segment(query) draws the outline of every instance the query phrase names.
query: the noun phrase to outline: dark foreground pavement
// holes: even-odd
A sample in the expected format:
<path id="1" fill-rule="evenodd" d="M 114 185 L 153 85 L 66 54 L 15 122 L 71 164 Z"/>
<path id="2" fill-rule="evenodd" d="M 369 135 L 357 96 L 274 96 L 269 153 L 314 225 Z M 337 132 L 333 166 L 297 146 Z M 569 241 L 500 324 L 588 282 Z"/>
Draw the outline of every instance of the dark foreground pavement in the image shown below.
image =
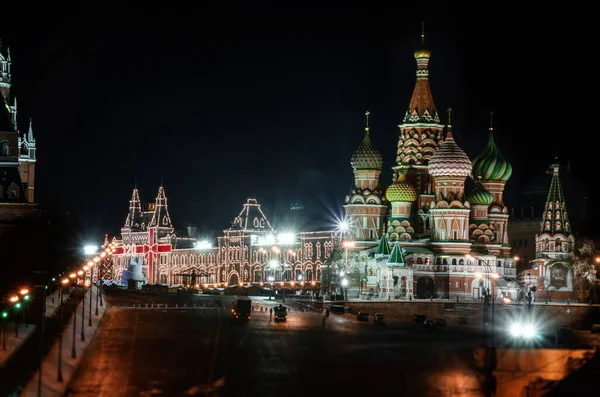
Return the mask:
<path id="1" fill-rule="evenodd" d="M 412 323 L 392 322 L 383 326 L 360 322 L 348 315 L 331 315 L 323 327 L 321 314 L 304 312 L 291 312 L 286 323 L 270 322 L 268 312 L 255 312 L 248 323 L 234 323 L 229 312 L 232 297 L 223 297 L 155 295 L 151 298 L 153 304 L 177 302 L 178 308 L 112 308 L 107 311 L 100 329 L 71 386 L 73 396 L 265 396 L 356 395 L 360 393 L 418 396 L 481 396 L 480 387 L 474 372 L 472 349 L 481 343 L 481 336 L 477 330 L 449 326 L 434 331 Z M 143 303 L 149 296 L 119 294 L 108 298 L 113 304 L 125 305 L 129 302 Z M 224 386 L 216 393 L 207 395 L 205 386 L 224 379 Z"/>

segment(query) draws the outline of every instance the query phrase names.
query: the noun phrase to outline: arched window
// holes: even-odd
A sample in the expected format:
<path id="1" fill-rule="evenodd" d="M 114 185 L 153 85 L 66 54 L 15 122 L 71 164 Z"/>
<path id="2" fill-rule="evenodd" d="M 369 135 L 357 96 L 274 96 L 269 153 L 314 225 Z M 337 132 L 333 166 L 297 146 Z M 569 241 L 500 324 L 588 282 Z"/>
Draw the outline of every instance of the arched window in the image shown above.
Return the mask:
<path id="1" fill-rule="evenodd" d="M 3 156 L 9 156 L 9 146 L 7 141 L 5 140 L 1 142 L 0 143 L 0 155 Z"/>

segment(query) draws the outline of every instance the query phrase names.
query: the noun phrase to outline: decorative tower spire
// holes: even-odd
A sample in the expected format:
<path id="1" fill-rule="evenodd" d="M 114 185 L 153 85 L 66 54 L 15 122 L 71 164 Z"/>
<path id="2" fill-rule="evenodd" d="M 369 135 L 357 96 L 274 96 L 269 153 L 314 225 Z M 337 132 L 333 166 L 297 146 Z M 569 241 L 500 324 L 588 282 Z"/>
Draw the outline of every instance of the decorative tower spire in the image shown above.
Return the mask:
<path id="1" fill-rule="evenodd" d="M 148 227 L 158 227 L 173 228 L 172 224 L 168 210 L 167 200 L 164 188 L 162 182 L 162 174 L 161 177 L 161 183 L 155 202 L 154 213 Z"/>
<path id="2" fill-rule="evenodd" d="M 551 167 L 552 178 L 544 211 L 542 217 L 540 231 L 536 236 L 536 259 L 539 270 L 539 275 L 544 279 L 543 283 L 538 282 L 538 289 L 542 288 L 548 291 L 551 297 L 559 299 L 568 298 L 570 293 L 573 289 L 573 272 L 572 263 L 574 252 L 575 239 L 572 232 L 559 173 L 560 166 L 557 158 Z"/>
<path id="3" fill-rule="evenodd" d="M 127 216 L 124 228 L 137 230 L 139 228 L 141 221 L 141 204 L 137 187 L 137 183 L 136 182 L 133 190 L 131 200 L 130 198 L 129 211 L 128 216 Z"/>
<path id="4" fill-rule="evenodd" d="M 357 247 L 362 248 L 372 247 L 376 245 L 382 225 L 385 221 L 385 215 L 387 211 L 387 202 L 385 198 L 384 191 L 380 183 L 383 161 L 382 155 L 374 146 L 370 136 L 371 124 L 370 112 L 366 111 L 365 116 L 364 127 L 365 133 L 362 141 L 351 157 L 351 163 L 354 173 L 354 187 L 345 198 L 344 205 L 346 216 L 353 225 L 361 225 L 353 231 Z"/>
<path id="5" fill-rule="evenodd" d="M 431 193 L 432 179 L 428 174 L 427 165 L 443 139 L 443 132 L 444 126 L 441 122 L 434 102 L 429 82 L 428 64 L 431 54 L 425 45 L 424 21 L 421 27 L 421 31 L 419 48 L 414 53 L 417 65 L 416 80 L 412 96 L 401 125 L 399 125 L 400 133 L 397 148 L 396 165 L 392 167 L 395 179 L 398 174 L 402 172 L 406 173 L 407 180 L 415 187 L 418 197 L 414 210 L 417 212 L 421 210 L 426 211 L 426 208 L 433 199 Z M 429 233 L 424 228 L 420 233 Z M 420 223 L 426 224 L 425 220 L 419 220 Z"/>
<path id="6" fill-rule="evenodd" d="M 35 139 L 33 133 L 32 122 L 32 118 L 30 118 L 29 121 L 29 127 L 28 131 L 27 138 L 28 143 L 33 144 L 35 144 Z"/>
<path id="7" fill-rule="evenodd" d="M 446 139 L 451 138 L 453 138 L 452 133 L 452 122 L 451 124 L 452 109 L 450 106 L 447 111 L 447 115 L 448 119 L 447 124 L 447 132 Z"/>
<path id="8" fill-rule="evenodd" d="M 561 234 L 567 237 L 572 235 L 571 227 L 568 216 L 564 194 L 559 174 L 559 168 L 560 166 L 557 160 L 551 165 L 551 169 L 549 173 L 552 173 L 552 178 L 542 219 L 541 229 L 539 235 L 546 233 L 552 235 Z"/>

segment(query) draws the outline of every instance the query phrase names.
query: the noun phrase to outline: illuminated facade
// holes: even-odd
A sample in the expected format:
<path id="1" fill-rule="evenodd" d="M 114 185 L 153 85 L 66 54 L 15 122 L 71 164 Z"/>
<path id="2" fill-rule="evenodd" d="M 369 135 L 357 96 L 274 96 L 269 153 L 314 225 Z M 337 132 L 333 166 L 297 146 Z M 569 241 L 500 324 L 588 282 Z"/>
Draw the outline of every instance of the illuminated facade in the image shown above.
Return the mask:
<path id="1" fill-rule="evenodd" d="M 382 157 L 372 143 L 372 136 L 368 123 L 365 137 L 352 156 L 351 165 L 354 171 L 355 186 L 345 200 L 345 216 L 350 225 L 350 238 L 355 241 L 356 248 L 353 263 L 363 276 L 357 291 L 361 295 L 406 299 L 419 298 L 479 298 L 490 289 L 497 299 L 504 294 L 516 295 L 516 269 L 511 257 L 507 229 L 509 214 L 503 200 L 504 187 L 512 173 L 512 168 L 496 148 L 491 125 L 488 144 L 472 162 L 457 144 L 452 134 L 451 113 L 449 108 L 445 134 L 432 95 L 428 77 L 428 66 L 431 54 L 425 47 L 422 34 L 423 47 L 415 52 L 417 70 L 414 91 L 400 128 L 392 184 L 385 190 L 381 183 Z M 473 179 L 476 188 L 465 193 L 465 181 L 469 176 Z"/>
<path id="2" fill-rule="evenodd" d="M 222 287 L 235 285 L 254 284 L 262 285 L 276 283 L 287 288 L 316 287 L 321 271 L 321 266 L 331 254 L 333 247 L 333 231 L 296 233 L 274 230 L 256 199 L 248 199 L 241 211 L 234 219 L 230 228 L 223 231 L 223 235 L 218 237 L 216 246 L 207 241 L 199 241 L 193 236 L 177 237 L 171 222 L 164 188 L 160 186 L 156 200 L 143 211 L 137 188 L 133 192 L 129 207 L 129 212 L 119 238 L 113 240 L 117 246 L 113 258 L 113 275 L 118 282 L 130 263 L 141 263 L 143 275 L 147 282 L 171 285 L 195 285 L 205 287 Z"/>
<path id="3" fill-rule="evenodd" d="M 34 198 L 36 151 L 36 143 L 33 133 L 31 121 L 27 133 L 21 134 L 17 127 L 17 99 L 11 96 L 12 61 L 9 48 L 3 46 L 0 40 L 0 188 L 0 223 L 8 223 L 25 221 L 29 218 L 36 217 L 38 207 L 33 204 Z"/>

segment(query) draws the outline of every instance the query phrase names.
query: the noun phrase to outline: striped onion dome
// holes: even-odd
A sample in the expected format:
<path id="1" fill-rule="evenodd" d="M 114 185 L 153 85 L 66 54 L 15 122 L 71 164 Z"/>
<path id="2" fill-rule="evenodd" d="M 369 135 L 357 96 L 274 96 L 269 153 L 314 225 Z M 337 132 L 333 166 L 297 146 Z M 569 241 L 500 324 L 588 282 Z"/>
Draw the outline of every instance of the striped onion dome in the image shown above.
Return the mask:
<path id="1" fill-rule="evenodd" d="M 449 125 L 446 139 L 439 146 L 431 158 L 428 164 L 428 171 L 431 176 L 436 177 L 440 176 L 461 177 L 467 178 L 471 173 L 472 167 L 471 162 L 463 150 L 457 145 L 452 136 L 451 126 Z"/>
<path id="2" fill-rule="evenodd" d="M 405 180 L 404 174 L 399 174 L 397 181 L 390 185 L 386 191 L 386 198 L 391 202 L 414 202 L 417 198 L 417 194 L 416 190 L 413 185 Z"/>
<path id="3" fill-rule="evenodd" d="M 501 154 L 496 145 L 494 140 L 492 131 L 490 131 L 490 137 L 487 145 L 483 151 L 473 160 L 473 174 L 480 177 L 485 180 L 508 181 L 512 174 L 512 166 Z"/>
<path id="4" fill-rule="evenodd" d="M 365 112 L 365 135 L 359 147 L 356 149 L 351 158 L 351 165 L 354 170 L 382 170 L 383 160 L 381 153 L 375 149 L 375 148 L 370 137 L 370 112 Z"/>
<path id="5" fill-rule="evenodd" d="M 480 180 L 476 182 L 476 186 L 467 196 L 467 201 L 472 204 L 477 205 L 490 205 L 494 199 L 493 194 L 486 190 Z"/>

